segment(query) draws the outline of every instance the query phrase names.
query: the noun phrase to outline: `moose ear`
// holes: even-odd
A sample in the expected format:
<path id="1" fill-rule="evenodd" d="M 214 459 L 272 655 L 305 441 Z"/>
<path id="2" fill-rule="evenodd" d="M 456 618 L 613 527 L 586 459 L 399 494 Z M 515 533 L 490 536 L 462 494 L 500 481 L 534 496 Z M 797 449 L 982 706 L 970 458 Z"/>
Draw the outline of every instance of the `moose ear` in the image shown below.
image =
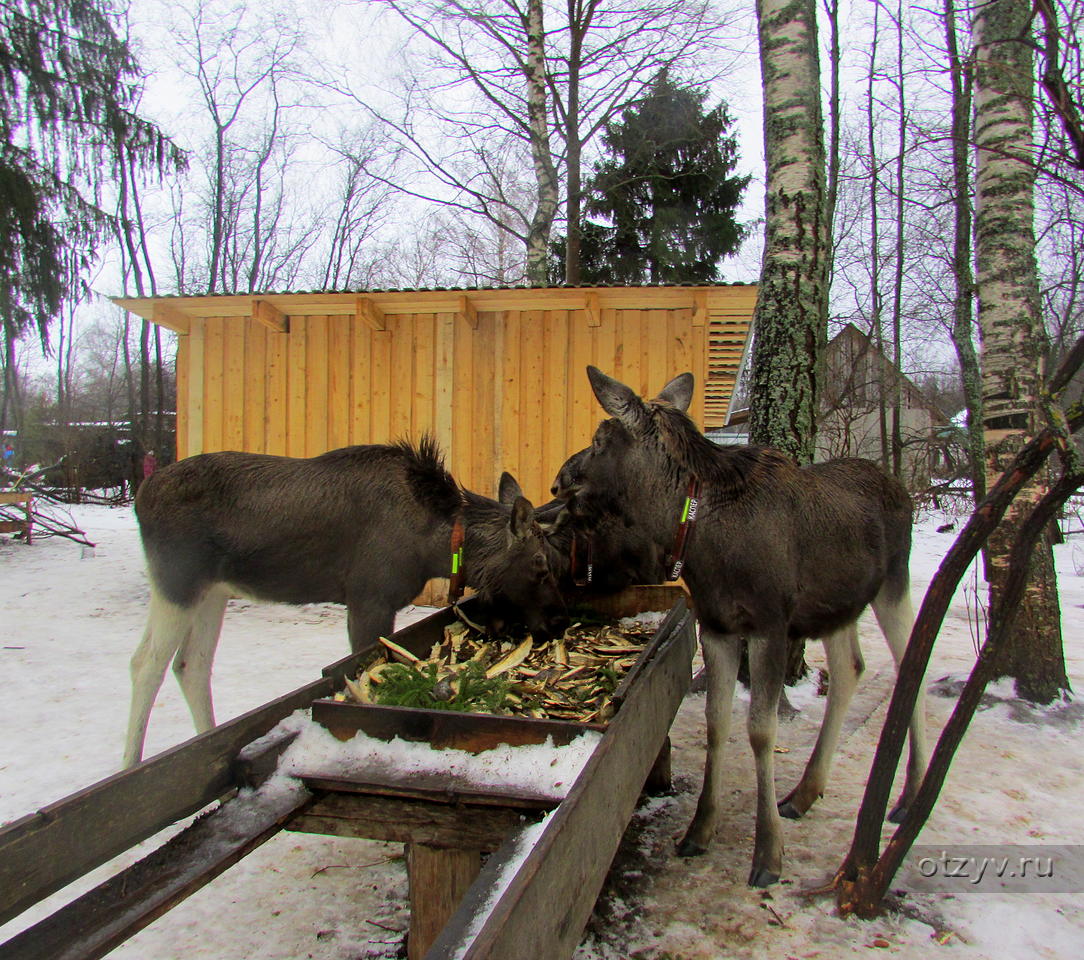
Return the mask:
<path id="1" fill-rule="evenodd" d="M 501 474 L 499 482 L 498 495 L 498 501 L 503 505 L 511 505 L 517 497 L 522 497 L 523 493 L 521 487 L 512 475 L 506 471 Z"/>
<path id="2" fill-rule="evenodd" d="M 522 496 L 518 496 L 513 500 L 510 527 L 512 535 L 518 539 L 525 539 L 530 535 L 534 522 L 534 508 L 530 501 Z"/>
<path id="3" fill-rule="evenodd" d="M 588 365 L 587 372 L 593 391 L 600 404 L 606 412 L 617 419 L 627 428 L 634 429 L 644 425 L 648 417 L 647 410 L 639 396 L 627 386 L 601 372 L 598 368 Z"/>
<path id="4" fill-rule="evenodd" d="M 694 376 L 687 372 L 679 375 L 666 384 L 658 395 L 658 399 L 668 402 L 682 412 L 687 412 L 692 399 L 694 388 Z"/>

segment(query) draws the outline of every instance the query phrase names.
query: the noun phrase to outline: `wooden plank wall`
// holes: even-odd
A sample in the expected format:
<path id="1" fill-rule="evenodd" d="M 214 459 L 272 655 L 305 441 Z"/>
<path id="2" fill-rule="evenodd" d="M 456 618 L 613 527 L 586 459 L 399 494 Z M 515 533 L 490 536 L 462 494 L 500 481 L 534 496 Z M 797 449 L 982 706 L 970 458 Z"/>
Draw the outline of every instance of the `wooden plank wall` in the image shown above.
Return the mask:
<path id="1" fill-rule="evenodd" d="M 350 315 L 291 317 L 289 333 L 276 332 L 245 317 L 193 318 L 189 335 L 178 338 L 178 456 L 231 448 L 306 458 L 348 444 L 386 442 L 433 432 L 444 449 L 453 473 L 466 487 L 493 496 L 502 470 L 510 470 L 535 502 L 547 502 L 551 481 L 567 456 L 587 444 L 602 414 L 591 392 L 584 368 L 591 363 L 651 396 L 672 376 L 689 369 L 696 376 L 697 390 L 691 413 L 702 425 L 708 357 L 708 324 L 694 321 L 693 308 L 676 309 L 601 309 L 595 326 L 586 310 L 479 311 L 476 329 L 465 315 L 453 313 L 388 314 L 380 332 Z"/>

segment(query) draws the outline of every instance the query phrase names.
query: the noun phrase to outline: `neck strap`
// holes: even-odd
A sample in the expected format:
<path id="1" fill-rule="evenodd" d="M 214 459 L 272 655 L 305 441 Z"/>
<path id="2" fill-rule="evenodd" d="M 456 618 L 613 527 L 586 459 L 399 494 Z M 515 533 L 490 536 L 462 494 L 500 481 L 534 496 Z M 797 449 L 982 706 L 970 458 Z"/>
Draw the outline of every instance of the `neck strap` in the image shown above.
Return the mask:
<path id="1" fill-rule="evenodd" d="M 667 581 L 676 581 L 680 577 L 685 561 L 685 555 L 689 537 L 695 524 L 698 512 L 700 496 L 700 480 L 694 476 L 690 480 L 686 498 L 682 510 L 680 522 L 671 553 L 666 557 L 667 575 Z"/>
<path id="2" fill-rule="evenodd" d="M 571 546 L 571 573 L 574 584 L 579 587 L 591 586 L 593 582 L 593 539 L 585 533 L 581 539 L 577 532 L 573 532 Z"/>
<path id="3" fill-rule="evenodd" d="M 463 596 L 465 582 L 463 560 L 463 545 L 465 537 L 465 530 L 461 514 L 457 514 L 452 528 L 450 548 L 451 552 L 451 572 L 449 582 L 448 604 L 453 605 Z"/>

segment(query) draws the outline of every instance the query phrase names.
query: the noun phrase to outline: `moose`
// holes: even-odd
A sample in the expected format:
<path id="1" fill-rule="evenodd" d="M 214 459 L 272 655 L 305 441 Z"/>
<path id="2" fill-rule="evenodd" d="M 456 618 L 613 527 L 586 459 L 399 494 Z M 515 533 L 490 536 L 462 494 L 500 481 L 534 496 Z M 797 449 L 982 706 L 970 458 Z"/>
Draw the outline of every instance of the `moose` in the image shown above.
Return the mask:
<path id="1" fill-rule="evenodd" d="M 572 456 L 560 469 L 552 491 L 576 514 L 607 512 L 643 529 L 660 549 L 669 550 L 683 529 L 684 555 L 674 550 L 698 617 L 708 680 L 706 709 L 707 747 L 703 785 L 696 812 L 677 851 L 683 856 L 704 854 L 715 833 L 722 798 L 723 760 L 743 636 L 748 642 L 751 682 L 748 733 L 755 760 L 757 784 L 756 827 L 749 885 L 763 888 L 778 880 L 782 867 L 781 815 L 798 819 L 823 794 L 843 718 L 863 667 L 856 626 L 857 617 L 871 604 L 898 667 L 913 623 L 908 567 L 911 539 L 911 501 L 905 489 L 868 460 L 844 459 L 800 467 L 779 451 L 763 446 L 719 447 L 703 436 L 686 414 L 693 395 L 692 374 L 674 377 L 651 402 L 594 367 L 586 368 L 596 398 L 610 418 L 599 424 L 590 447 Z M 815 747 L 798 785 L 777 804 L 772 760 L 788 641 L 808 637 L 824 641 L 830 677 L 826 711 Z M 910 722 L 910 752 L 903 792 L 890 818 L 899 821 L 917 792 L 927 764 L 922 700 Z M 695 499 L 695 526 L 686 526 Z"/>
<path id="2" fill-rule="evenodd" d="M 664 579 L 664 552 L 638 527 L 629 525 L 623 517 L 602 509 L 574 515 L 563 501 L 557 499 L 535 508 L 535 516 L 549 544 L 548 563 L 565 598 L 581 598 L 585 593 L 603 595 L 617 592 L 631 585 L 659 583 Z M 498 498 L 500 502 L 510 507 L 523 493 L 516 479 L 506 472 L 500 476 Z"/>
<path id="3" fill-rule="evenodd" d="M 170 660 L 199 733 L 214 727 L 210 675 L 227 601 L 232 594 L 285 603 L 344 602 L 351 650 L 356 652 L 392 630 L 396 611 L 411 601 L 431 578 L 448 575 L 455 554 L 464 583 L 476 589 L 483 612 L 490 607 L 503 618 L 516 610 L 536 639 L 561 632 L 567 624 L 565 605 L 547 563 L 548 548 L 530 502 L 519 495 L 507 506 L 460 487 L 446 469 L 436 442 L 426 435 L 416 447 L 409 444 L 350 446 L 307 459 L 238 452 L 216 452 L 189 457 L 159 470 L 142 484 L 137 494 L 136 512 L 148 568 L 150 603 L 147 627 L 131 662 L 132 698 L 124 762 L 127 767 L 140 761 L 150 710 Z"/>

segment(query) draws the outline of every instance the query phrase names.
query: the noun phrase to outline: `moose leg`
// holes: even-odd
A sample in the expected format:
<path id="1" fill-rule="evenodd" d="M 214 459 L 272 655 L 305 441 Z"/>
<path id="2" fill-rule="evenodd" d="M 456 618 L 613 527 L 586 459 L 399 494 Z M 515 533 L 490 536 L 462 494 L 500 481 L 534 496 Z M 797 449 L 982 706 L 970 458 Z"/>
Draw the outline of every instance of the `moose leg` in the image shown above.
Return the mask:
<path id="1" fill-rule="evenodd" d="M 825 711 L 817 741 L 799 783 L 779 804 L 780 815 L 794 819 L 800 818 L 824 792 L 843 721 L 864 666 L 858 639 L 856 623 L 823 638 L 828 664 L 829 684 Z"/>
<path id="2" fill-rule="evenodd" d="M 148 620 L 142 640 L 132 657 L 130 664 L 132 691 L 128 728 L 122 766 L 129 767 L 141 761 L 150 712 L 170 660 L 181 646 L 191 629 L 193 616 L 192 610 L 172 603 L 161 596 L 152 584 Z"/>
<path id="3" fill-rule="evenodd" d="M 925 692 L 924 679 L 919 686 L 919 690 L 909 728 L 909 756 L 904 787 L 897 803 L 888 816 L 889 822 L 898 823 L 902 821 L 922 782 L 928 763 L 925 726 Z M 892 597 L 888 588 L 883 588 L 872 605 L 879 624 L 889 646 L 898 671 L 914 622 L 914 616 L 909 589 L 905 586 L 900 597 Z"/>
<path id="4" fill-rule="evenodd" d="M 359 600 L 351 600 L 348 604 L 347 626 L 351 653 L 356 653 L 375 642 L 380 636 L 389 637 L 393 629 L 397 605 L 387 602 L 382 598 L 371 595 Z"/>
<path id="5" fill-rule="evenodd" d="M 704 854 L 714 835 L 722 798 L 723 757 L 731 721 L 733 694 L 741 651 L 741 639 L 739 635 L 716 634 L 701 627 L 701 640 L 707 675 L 706 717 L 707 745 L 703 784 L 695 815 L 678 849 L 679 856 L 686 857 Z"/>
<path id="6" fill-rule="evenodd" d="M 778 722 L 778 703 L 786 668 L 787 639 L 785 629 L 780 629 L 762 637 L 749 637 L 751 696 L 748 719 L 748 733 L 756 767 L 757 789 L 757 809 L 753 860 L 748 882 L 750 886 L 765 887 L 777 881 L 781 873 L 783 848 L 780 817 L 776 799 L 774 779 L 774 753 Z"/>
<path id="7" fill-rule="evenodd" d="M 228 594 L 224 588 L 212 587 L 201 599 L 195 607 L 191 630 L 175 656 L 173 663 L 173 670 L 189 707 L 197 733 L 202 733 L 214 727 L 215 723 L 212 703 L 211 676 L 213 661 L 220 635 Z"/>

